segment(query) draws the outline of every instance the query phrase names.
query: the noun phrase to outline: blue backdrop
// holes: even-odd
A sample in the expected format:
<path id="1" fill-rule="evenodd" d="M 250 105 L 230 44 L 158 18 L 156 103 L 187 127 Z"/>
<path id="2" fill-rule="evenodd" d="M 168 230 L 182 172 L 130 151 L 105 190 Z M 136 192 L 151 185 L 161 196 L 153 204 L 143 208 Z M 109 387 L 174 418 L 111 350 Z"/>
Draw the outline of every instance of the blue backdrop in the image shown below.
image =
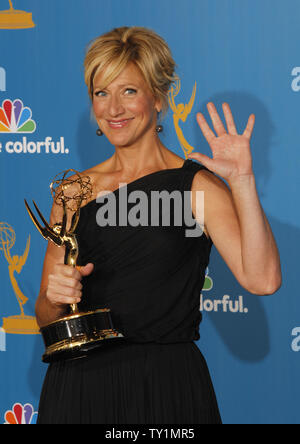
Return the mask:
<path id="1" fill-rule="evenodd" d="M 186 121 L 175 126 L 173 116 L 177 111 L 170 109 L 164 124 L 163 143 L 183 158 L 189 148 L 212 155 L 195 118 L 196 113 L 202 110 L 209 121 L 205 103 L 213 101 L 222 115 L 221 104 L 225 101 L 230 104 L 239 131 L 243 130 L 251 112 L 257 117 L 251 145 L 258 192 L 279 247 L 283 273 L 283 285 L 276 294 L 266 297 L 252 295 L 239 285 L 214 246 L 205 284 L 199 303 L 204 316 L 198 345 L 208 362 L 224 423 L 299 423 L 300 323 L 300 304 L 298 291 L 300 220 L 299 199 L 299 174 L 300 38 L 299 31 L 300 5 L 298 0 L 121 0 L 13 0 L 12 6 L 29 14 L 19 15 L 19 23 L 15 22 L 13 12 L 3 13 L 10 8 L 9 0 L 0 0 L 0 280 L 0 423 L 35 423 L 41 386 L 47 367 L 40 362 L 44 347 L 34 321 L 34 306 L 38 294 L 46 243 L 35 229 L 26 212 L 23 198 L 34 199 L 48 218 L 52 201 L 48 185 L 58 172 L 71 167 L 81 171 L 110 157 L 114 151 L 107 141 L 96 136 L 96 124 L 90 119 L 90 104 L 83 76 L 83 62 L 86 46 L 93 38 L 114 27 L 135 25 L 152 28 L 167 40 L 178 67 L 177 72 L 181 79 L 180 90 L 175 98 L 176 105 L 189 103 L 195 87 L 196 95 L 192 110 Z"/>

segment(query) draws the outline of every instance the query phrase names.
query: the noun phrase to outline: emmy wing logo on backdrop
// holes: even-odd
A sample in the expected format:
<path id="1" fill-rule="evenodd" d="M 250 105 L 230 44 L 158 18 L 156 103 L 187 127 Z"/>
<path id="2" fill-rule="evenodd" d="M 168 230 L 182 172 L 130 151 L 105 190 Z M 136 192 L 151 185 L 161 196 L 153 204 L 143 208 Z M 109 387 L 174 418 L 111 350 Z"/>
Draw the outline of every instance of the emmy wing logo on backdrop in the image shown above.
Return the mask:
<path id="1" fill-rule="evenodd" d="M 30 247 L 30 235 L 28 238 L 25 250 L 23 256 L 11 255 L 11 251 L 15 244 L 16 238 L 15 232 L 11 226 L 4 222 L 0 222 L 0 253 L 2 252 L 8 266 L 8 272 L 14 294 L 20 307 L 20 314 L 8 317 L 3 319 L 3 324 L 2 329 L 9 334 L 39 334 L 39 329 L 35 317 L 25 315 L 24 307 L 29 299 L 24 295 L 19 286 L 16 278 L 15 273 L 20 274 L 27 261 Z"/>
<path id="2" fill-rule="evenodd" d="M 195 83 L 191 97 L 188 104 L 180 103 L 177 106 L 175 102 L 175 97 L 177 97 L 181 89 L 181 82 L 180 80 L 176 82 L 176 86 L 175 88 L 172 86 L 168 94 L 169 100 L 169 104 L 173 112 L 173 120 L 176 133 L 180 144 L 186 158 L 190 154 L 191 154 L 194 149 L 188 142 L 185 138 L 182 130 L 179 125 L 180 119 L 184 123 L 191 112 L 194 105 L 196 95 L 196 91 L 197 87 L 196 82 Z"/>
<path id="3" fill-rule="evenodd" d="M 0 11 L 0 29 L 24 29 L 36 27 L 32 19 L 32 14 L 24 11 L 14 9 L 12 2 L 12 0 L 8 0 L 10 8 L 9 10 Z"/>

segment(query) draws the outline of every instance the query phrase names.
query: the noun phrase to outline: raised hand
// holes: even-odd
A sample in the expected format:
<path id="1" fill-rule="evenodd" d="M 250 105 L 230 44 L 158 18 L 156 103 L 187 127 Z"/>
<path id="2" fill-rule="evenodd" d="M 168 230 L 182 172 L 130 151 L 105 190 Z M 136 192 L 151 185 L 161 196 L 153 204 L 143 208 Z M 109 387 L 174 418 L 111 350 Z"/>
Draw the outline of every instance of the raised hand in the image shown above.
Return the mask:
<path id="1" fill-rule="evenodd" d="M 212 151 L 213 159 L 201 153 L 192 153 L 187 157 L 193 158 L 199 161 L 210 170 L 230 182 L 240 176 L 249 175 L 253 175 L 251 150 L 250 149 L 250 141 L 255 121 L 255 114 L 250 115 L 245 129 L 242 135 L 238 135 L 230 107 L 227 103 L 223 103 L 222 107 L 227 127 L 226 131 L 214 104 L 209 101 L 207 108 L 212 121 L 213 127 L 217 135 L 216 136 L 206 121 L 205 116 L 201 113 L 197 113 L 197 121 L 203 134 L 207 141 Z"/>

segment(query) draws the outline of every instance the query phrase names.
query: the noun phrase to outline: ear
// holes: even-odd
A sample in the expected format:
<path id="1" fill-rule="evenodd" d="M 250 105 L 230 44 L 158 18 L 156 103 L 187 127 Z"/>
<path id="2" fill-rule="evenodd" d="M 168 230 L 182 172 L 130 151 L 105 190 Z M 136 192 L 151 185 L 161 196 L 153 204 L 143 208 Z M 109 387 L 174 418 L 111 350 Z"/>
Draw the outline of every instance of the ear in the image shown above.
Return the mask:
<path id="1" fill-rule="evenodd" d="M 162 109 L 162 103 L 161 99 L 156 99 L 155 102 L 155 108 L 158 113 L 160 113 Z"/>

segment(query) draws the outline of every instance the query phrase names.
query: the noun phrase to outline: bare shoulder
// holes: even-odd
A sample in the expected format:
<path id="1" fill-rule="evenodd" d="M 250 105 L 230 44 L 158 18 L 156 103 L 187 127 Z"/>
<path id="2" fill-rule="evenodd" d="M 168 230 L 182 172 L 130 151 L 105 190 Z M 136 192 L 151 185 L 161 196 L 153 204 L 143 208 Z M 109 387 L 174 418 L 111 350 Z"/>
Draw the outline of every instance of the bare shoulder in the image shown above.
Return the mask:
<path id="1" fill-rule="evenodd" d="M 118 174 L 115 172 L 111 162 L 111 158 L 100 163 L 80 173 L 82 177 L 89 177 L 92 189 L 92 193 L 89 199 L 84 203 L 85 205 L 88 201 L 96 199 L 96 198 L 101 191 L 105 191 L 112 190 L 116 187 L 117 179 Z"/>
<path id="2" fill-rule="evenodd" d="M 203 169 L 198 171 L 195 175 L 193 179 L 191 190 L 192 192 L 197 191 L 204 191 L 205 200 L 206 208 L 212 210 L 225 199 L 225 203 L 228 199 L 232 201 L 232 195 L 230 189 L 223 179 L 208 170 Z"/>
<path id="3" fill-rule="evenodd" d="M 85 170 L 80 173 L 82 175 L 90 175 L 94 176 L 98 174 L 111 172 L 111 158 L 109 158 L 102 162 Z"/>
<path id="4" fill-rule="evenodd" d="M 215 174 L 205 169 L 201 169 L 195 174 L 192 186 L 193 189 L 198 190 L 196 189 L 201 189 L 201 187 L 205 187 L 208 191 L 216 191 L 217 189 L 230 190 L 225 182 L 225 181 Z"/>
<path id="5" fill-rule="evenodd" d="M 83 178 L 85 176 L 90 177 L 91 181 L 94 182 L 98 179 L 101 174 L 103 175 L 109 172 L 110 171 L 109 164 L 108 160 L 105 160 L 105 161 L 89 168 L 85 170 L 80 172 L 80 174 Z"/>
<path id="6" fill-rule="evenodd" d="M 228 221 L 234 219 L 236 222 L 236 217 L 231 190 L 230 189 L 223 179 L 208 170 L 202 169 L 197 172 L 194 176 L 191 189 L 192 193 L 192 204 L 193 212 L 195 215 L 197 198 L 196 193 L 198 191 L 204 191 L 204 217 L 205 221 L 204 230 L 206 234 L 214 240 L 215 231 L 220 217 L 228 220 Z"/>

